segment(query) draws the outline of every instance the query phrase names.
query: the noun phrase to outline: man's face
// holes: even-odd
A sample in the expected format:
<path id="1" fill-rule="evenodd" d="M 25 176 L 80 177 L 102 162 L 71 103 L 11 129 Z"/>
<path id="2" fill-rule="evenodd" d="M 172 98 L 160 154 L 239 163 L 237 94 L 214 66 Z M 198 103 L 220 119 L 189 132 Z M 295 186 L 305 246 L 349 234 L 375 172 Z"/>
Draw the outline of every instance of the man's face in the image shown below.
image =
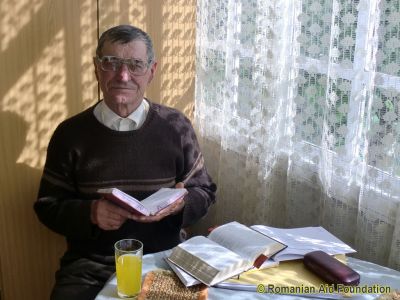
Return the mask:
<path id="1" fill-rule="evenodd" d="M 126 117 L 135 110 L 140 104 L 143 98 L 147 86 L 151 81 L 155 73 L 156 67 L 156 62 L 149 66 L 144 75 L 133 75 L 129 70 L 127 65 L 122 64 L 120 68 L 114 71 L 105 71 L 101 69 L 99 61 L 95 60 L 95 68 L 96 76 L 103 94 L 105 103 L 116 113 L 122 117 Z M 117 43 L 113 43 L 106 41 L 102 50 L 102 57 L 107 56 L 114 56 L 119 58 L 140 60 L 141 61 L 147 63 L 147 55 L 145 43 L 143 41 L 137 40 L 125 44 Z"/>

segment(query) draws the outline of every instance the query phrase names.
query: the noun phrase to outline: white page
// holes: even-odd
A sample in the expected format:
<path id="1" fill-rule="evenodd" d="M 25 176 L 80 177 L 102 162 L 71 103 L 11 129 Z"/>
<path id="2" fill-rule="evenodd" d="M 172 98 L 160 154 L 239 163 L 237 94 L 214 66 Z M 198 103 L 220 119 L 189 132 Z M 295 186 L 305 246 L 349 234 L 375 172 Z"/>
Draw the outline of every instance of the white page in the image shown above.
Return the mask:
<path id="1" fill-rule="evenodd" d="M 181 248 L 185 250 L 190 253 L 194 254 L 198 257 L 204 261 L 209 265 L 219 270 L 223 270 L 226 266 L 233 265 L 237 265 L 242 263 L 244 259 L 237 254 L 232 252 L 218 244 L 207 238 L 203 236 L 196 236 L 178 245 Z"/>
<path id="2" fill-rule="evenodd" d="M 208 238 L 248 259 L 249 261 L 254 262 L 259 255 L 268 253 L 275 252 L 281 249 L 282 246 L 275 241 L 251 229 L 244 225 L 237 222 L 231 222 L 216 228 L 211 232 Z"/>
<path id="3" fill-rule="evenodd" d="M 340 254 L 352 253 L 356 251 L 336 237 L 322 227 L 309 227 L 286 229 L 270 227 L 262 225 L 255 225 L 250 227 L 281 242 L 288 246 L 287 248 L 283 250 L 273 257 L 274 260 L 279 261 L 295 259 L 301 259 L 306 253 L 317 250 L 323 251 L 331 255 Z"/>
<path id="4" fill-rule="evenodd" d="M 107 188 L 105 189 L 100 189 L 96 192 L 98 192 L 102 194 L 111 194 L 115 196 L 115 197 L 119 199 L 119 202 L 122 202 L 135 209 L 145 215 L 149 215 L 149 211 L 148 210 L 140 201 L 126 193 L 116 188 Z M 111 199 L 116 202 L 116 199 Z"/>
<path id="5" fill-rule="evenodd" d="M 187 190 L 183 188 L 163 188 L 141 201 L 141 204 L 146 207 L 150 214 L 154 214 L 176 201 L 178 199 L 184 196 L 187 192 Z"/>

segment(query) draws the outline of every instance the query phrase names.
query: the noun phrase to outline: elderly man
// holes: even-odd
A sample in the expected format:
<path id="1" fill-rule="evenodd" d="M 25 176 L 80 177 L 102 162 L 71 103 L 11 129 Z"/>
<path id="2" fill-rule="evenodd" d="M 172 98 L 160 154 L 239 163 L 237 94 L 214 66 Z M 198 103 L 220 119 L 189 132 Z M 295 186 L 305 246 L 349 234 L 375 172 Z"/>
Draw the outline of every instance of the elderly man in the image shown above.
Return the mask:
<path id="1" fill-rule="evenodd" d="M 142 240 L 145 254 L 172 248 L 180 242 L 179 235 L 181 229 L 194 223 L 206 214 L 209 207 L 215 200 L 216 187 L 207 173 L 195 134 L 189 120 L 176 110 L 152 102 L 144 97 L 145 90 L 155 75 L 157 64 L 155 60 L 152 42 L 148 34 L 133 26 L 121 25 L 110 29 L 103 33 L 99 40 L 94 59 L 95 73 L 104 97 L 102 101 L 61 123 L 55 131 L 50 141 L 38 197 L 34 208 L 41 222 L 54 231 L 66 237 L 68 248 L 61 261 L 51 299 L 93 299 L 114 271 L 114 243 L 120 239 L 133 238 Z M 186 196 L 153 216 L 136 216 L 100 197 L 96 191 L 101 188 L 116 187 L 138 199 L 143 199 L 163 187 L 184 187 L 189 191 Z"/>

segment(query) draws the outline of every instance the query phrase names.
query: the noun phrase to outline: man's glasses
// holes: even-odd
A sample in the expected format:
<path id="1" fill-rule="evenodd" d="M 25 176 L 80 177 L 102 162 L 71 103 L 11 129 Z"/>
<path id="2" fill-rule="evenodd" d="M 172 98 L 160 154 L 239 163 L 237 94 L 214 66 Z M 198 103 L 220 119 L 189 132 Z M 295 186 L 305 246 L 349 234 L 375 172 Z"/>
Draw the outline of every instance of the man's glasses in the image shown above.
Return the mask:
<path id="1" fill-rule="evenodd" d="M 124 64 L 125 64 L 132 75 L 141 76 L 145 74 L 146 73 L 151 62 L 147 63 L 144 62 L 140 60 L 132 59 L 124 59 L 113 56 L 104 56 L 101 58 L 97 56 L 96 57 L 97 61 L 99 62 L 100 66 L 103 71 L 114 71 L 114 72 L 120 69 L 123 63 Z"/>

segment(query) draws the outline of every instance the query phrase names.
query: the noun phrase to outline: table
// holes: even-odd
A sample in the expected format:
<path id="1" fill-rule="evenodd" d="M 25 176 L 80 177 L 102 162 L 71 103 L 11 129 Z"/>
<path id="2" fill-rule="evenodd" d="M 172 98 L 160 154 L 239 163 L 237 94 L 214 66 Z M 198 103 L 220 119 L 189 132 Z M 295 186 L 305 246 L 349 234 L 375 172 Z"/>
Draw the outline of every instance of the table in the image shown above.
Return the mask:
<path id="1" fill-rule="evenodd" d="M 400 290 L 400 272 L 372 263 L 349 257 L 348 258 L 348 265 L 357 271 L 361 276 L 360 286 L 364 285 L 371 286 L 378 284 L 382 286 L 390 286 L 391 288 Z M 211 300 L 224 299 L 237 300 L 258 299 L 263 300 L 267 299 L 286 300 L 320 298 L 337 299 L 341 297 L 332 297 L 328 295 L 324 295 L 304 297 L 289 295 L 259 294 L 261 293 L 233 290 L 210 287 L 208 293 L 208 299 Z M 145 274 L 149 271 L 157 269 L 170 269 L 168 265 L 164 260 L 165 252 L 160 252 L 158 253 L 145 255 L 143 258 L 143 274 Z M 117 296 L 116 287 L 116 278 L 114 274 L 106 284 L 94 300 L 116 300 L 121 299 Z M 374 299 L 380 294 L 370 294 L 366 295 L 357 295 L 350 298 L 352 299 L 365 299 L 367 300 Z"/>

